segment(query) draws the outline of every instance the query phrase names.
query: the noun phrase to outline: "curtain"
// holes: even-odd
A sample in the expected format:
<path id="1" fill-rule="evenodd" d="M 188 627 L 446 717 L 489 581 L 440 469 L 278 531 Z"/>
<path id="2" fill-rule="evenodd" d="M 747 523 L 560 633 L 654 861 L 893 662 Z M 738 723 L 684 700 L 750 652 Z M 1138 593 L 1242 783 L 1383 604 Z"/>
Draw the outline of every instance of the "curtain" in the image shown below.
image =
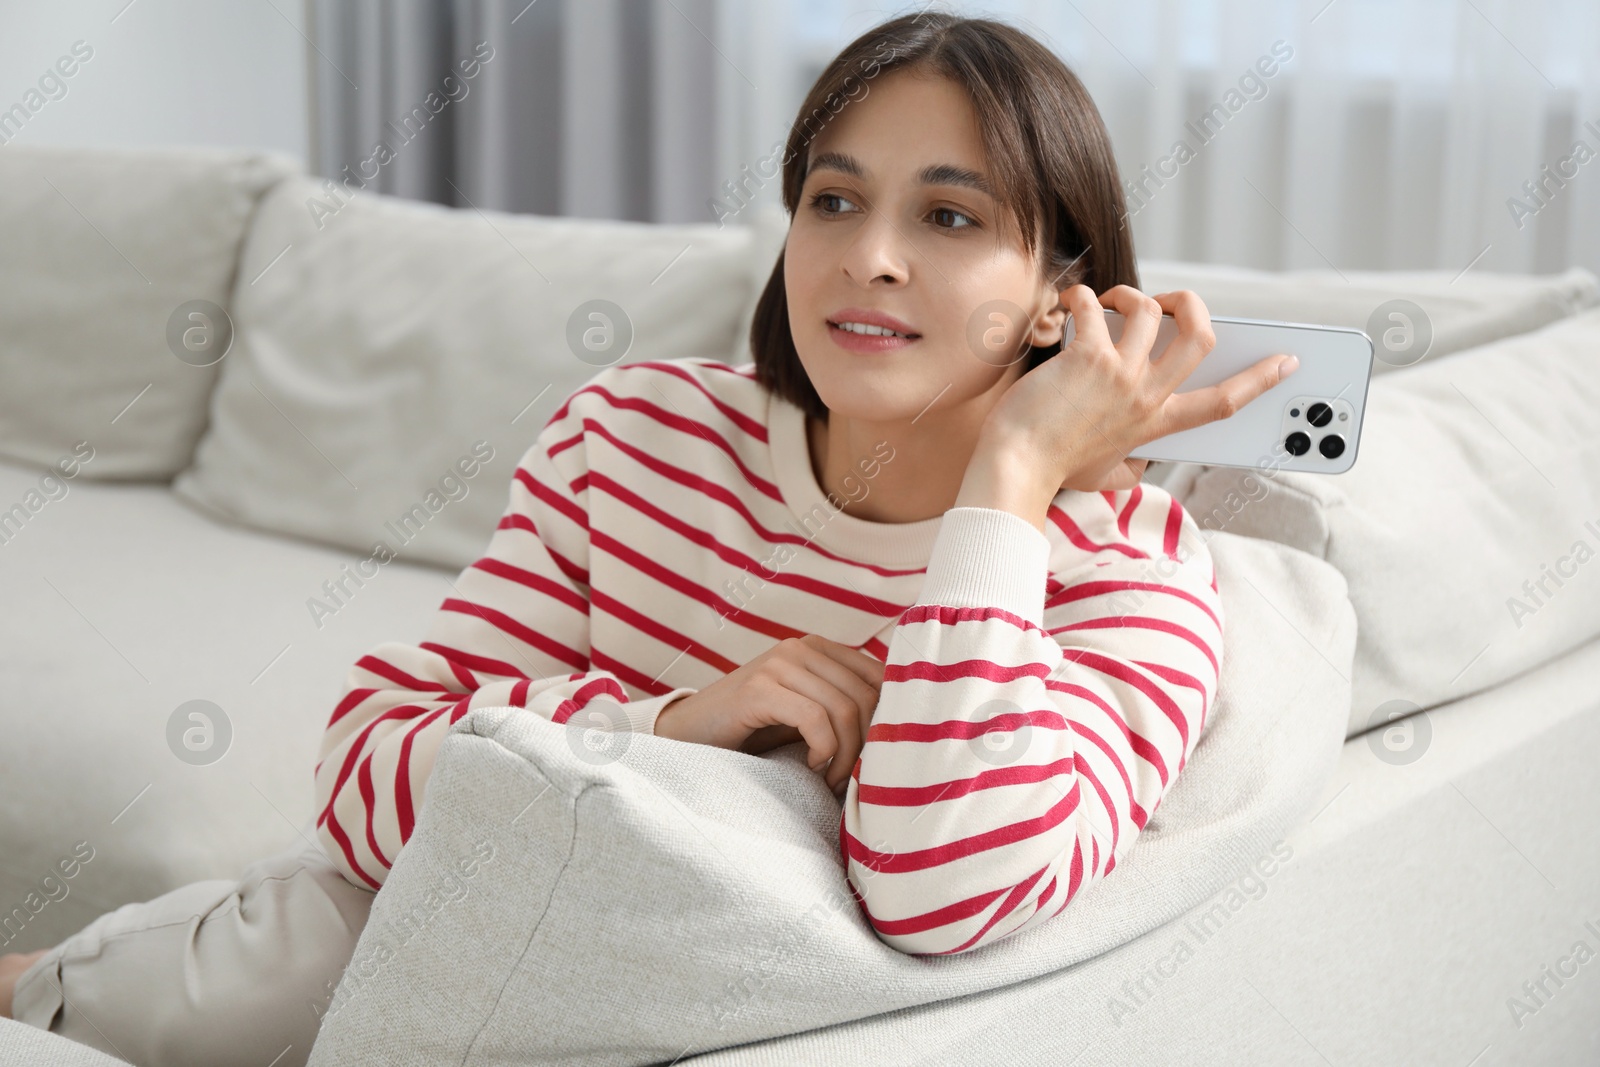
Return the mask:
<path id="1" fill-rule="evenodd" d="M 1161 163 L 1181 139 L 1198 149 L 1165 187 L 1154 187 L 1134 218 L 1140 254 L 1275 268 L 1555 271 L 1576 264 L 1600 271 L 1600 175 L 1600 164 L 1576 161 L 1600 152 L 1600 6 L 1589 0 L 1266 0 L 1160 1 L 1130 5 L 1013 5 L 1059 36 L 1065 55 L 1105 111 L 1125 179 Z M 1268 77 L 1239 84 L 1275 48 L 1293 54 Z M 1194 133 L 1196 120 L 1221 105 L 1227 116 Z"/>
<path id="2" fill-rule="evenodd" d="M 719 156 L 719 102 L 730 94 L 713 43 L 726 19 L 712 0 L 311 0 L 314 170 L 330 179 L 357 182 L 356 188 L 459 206 L 540 214 L 669 222 L 705 220 L 704 189 L 713 185 Z"/>
<path id="3" fill-rule="evenodd" d="M 933 8 L 1004 20 L 1039 37 L 1085 81 L 1112 133 L 1140 256 L 1283 268 L 1553 271 L 1578 264 L 1600 272 L 1600 7 L 1592 0 L 1020 0 L 975 3 L 934 1 Z M 661 222 L 746 221 L 748 205 L 778 205 L 777 181 L 758 176 L 822 65 L 847 42 L 879 20 L 931 6 L 847 0 L 311 0 L 315 168 L 326 176 L 374 174 L 365 188 L 463 207 Z M 484 47 L 493 53 L 468 80 L 459 64 Z M 387 138 L 392 159 L 372 163 L 375 146 Z"/>

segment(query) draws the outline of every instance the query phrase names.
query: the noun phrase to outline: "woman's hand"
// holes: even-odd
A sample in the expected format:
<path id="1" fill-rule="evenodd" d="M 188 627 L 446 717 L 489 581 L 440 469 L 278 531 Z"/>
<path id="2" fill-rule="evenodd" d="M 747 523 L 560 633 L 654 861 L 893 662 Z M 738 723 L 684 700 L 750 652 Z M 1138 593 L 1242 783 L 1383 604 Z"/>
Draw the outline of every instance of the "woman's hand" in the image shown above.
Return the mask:
<path id="1" fill-rule="evenodd" d="M 1216 385 L 1174 395 L 1174 391 L 1215 344 L 1209 314 L 1198 295 L 1188 290 L 1149 296 L 1129 286 L 1115 286 L 1097 298 L 1088 286 L 1078 285 L 1062 291 L 1062 302 L 1076 321 L 1075 337 L 1060 352 L 1016 381 L 988 413 L 974 458 L 990 447 L 1013 469 L 1019 463 L 1028 469 L 1023 479 L 1045 494 L 1044 508 L 1060 489 L 1098 490 L 1131 488 L 1142 475 L 1147 461 L 1130 459 L 1128 453 L 1156 438 L 1228 417 L 1282 380 L 1284 356 L 1272 355 Z M 1155 362 L 1149 355 L 1164 311 L 1174 314 L 1179 334 Z M 1125 317 L 1121 341 L 1112 345 L 1101 307 L 1112 307 Z M 998 460 L 985 458 L 992 468 Z"/>
<path id="2" fill-rule="evenodd" d="M 800 739 L 807 743 L 810 769 L 825 773 L 825 781 L 836 795 L 841 795 L 864 743 L 882 684 L 884 664 L 859 650 L 813 634 L 784 640 L 704 689 L 668 704 L 656 718 L 655 735 L 755 753 Z"/>

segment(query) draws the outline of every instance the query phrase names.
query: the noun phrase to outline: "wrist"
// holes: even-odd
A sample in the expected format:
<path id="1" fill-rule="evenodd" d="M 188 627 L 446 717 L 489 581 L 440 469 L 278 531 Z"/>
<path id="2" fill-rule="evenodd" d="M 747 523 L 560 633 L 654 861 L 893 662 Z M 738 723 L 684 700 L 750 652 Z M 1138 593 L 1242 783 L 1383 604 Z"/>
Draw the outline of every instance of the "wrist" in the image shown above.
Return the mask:
<path id="1" fill-rule="evenodd" d="M 672 699 L 662 706 L 655 718 L 652 727 L 652 733 L 657 736 L 680 740 L 684 739 L 679 735 L 677 728 L 681 723 L 681 715 L 674 715 L 670 714 L 674 709 L 678 709 L 688 697 L 688 693 Z"/>
<path id="2" fill-rule="evenodd" d="M 1044 533 L 1049 508 L 1060 488 L 1059 484 L 1040 475 L 1033 451 L 990 441 L 980 441 L 968 463 L 965 474 L 953 506 L 986 507 L 1006 511 L 1022 518 Z"/>

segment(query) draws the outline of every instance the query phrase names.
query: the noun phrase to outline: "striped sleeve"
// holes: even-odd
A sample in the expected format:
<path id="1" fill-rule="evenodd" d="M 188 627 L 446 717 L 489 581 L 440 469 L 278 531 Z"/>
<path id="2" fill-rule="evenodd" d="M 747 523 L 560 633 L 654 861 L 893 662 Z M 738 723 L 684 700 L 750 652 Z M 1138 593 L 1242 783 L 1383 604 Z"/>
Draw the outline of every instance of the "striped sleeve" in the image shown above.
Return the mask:
<path id="1" fill-rule="evenodd" d="M 314 780 L 318 841 L 336 867 L 354 884 L 377 891 L 412 831 L 439 745 L 450 726 L 474 707 L 519 706 L 560 724 L 570 721 L 649 734 L 662 707 L 695 689 L 667 689 L 615 662 L 595 670 L 589 646 L 589 533 L 582 425 L 569 398 L 520 460 L 511 482 L 509 502 L 483 556 L 460 572 L 419 644 L 383 642 L 354 663 L 321 741 Z M 621 682 L 625 680 L 651 695 L 631 701 Z"/>
<path id="2" fill-rule="evenodd" d="M 847 788 L 841 819 L 841 849 L 848 881 L 864 914 L 885 944 L 912 955 L 967 952 L 1058 916 L 1081 888 L 1110 873 L 1162 800 L 1196 744 L 1219 683 L 1223 615 L 1212 562 L 1195 522 L 1164 489 L 1141 485 L 1114 492 L 1062 491 L 1051 505 L 1048 521 L 1060 537 L 1048 538 L 1029 522 L 1005 510 L 957 506 L 944 515 L 917 603 L 904 613 L 893 630 L 874 721 Z"/>

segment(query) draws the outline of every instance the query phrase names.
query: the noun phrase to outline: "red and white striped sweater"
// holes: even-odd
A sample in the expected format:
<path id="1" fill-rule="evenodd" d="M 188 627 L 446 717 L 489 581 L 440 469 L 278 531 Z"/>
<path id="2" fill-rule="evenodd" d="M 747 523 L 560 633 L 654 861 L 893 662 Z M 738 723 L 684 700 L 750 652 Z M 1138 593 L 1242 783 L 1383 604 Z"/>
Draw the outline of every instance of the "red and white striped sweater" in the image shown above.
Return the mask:
<path id="1" fill-rule="evenodd" d="M 963 952 L 1049 920 L 1128 851 L 1194 749 L 1219 682 L 1222 610 L 1210 557 L 1193 519 L 1160 487 L 1057 494 L 1044 533 L 1006 510 L 962 506 L 921 522 L 889 525 L 846 515 L 820 489 L 813 473 L 802 411 L 755 382 L 753 365 L 687 358 L 605 368 L 556 411 L 518 463 L 506 509 L 484 555 L 462 572 L 419 645 L 386 641 L 356 662 L 321 743 L 315 779 L 319 842 L 351 882 L 377 890 L 412 830 L 440 741 L 469 708 L 512 705 L 563 723 L 601 695 L 622 704 L 631 731 L 650 732 L 663 705 L 704 688 L 783 639 L 814 633 L 870 653 L 887 665 L 872 725 L 844 796 L 839 833 L 847 878 L 864 913 L 887 945 L 912 954 Z M 862 492 L 894 453 L 885 443 L 859 466 Z"/>

